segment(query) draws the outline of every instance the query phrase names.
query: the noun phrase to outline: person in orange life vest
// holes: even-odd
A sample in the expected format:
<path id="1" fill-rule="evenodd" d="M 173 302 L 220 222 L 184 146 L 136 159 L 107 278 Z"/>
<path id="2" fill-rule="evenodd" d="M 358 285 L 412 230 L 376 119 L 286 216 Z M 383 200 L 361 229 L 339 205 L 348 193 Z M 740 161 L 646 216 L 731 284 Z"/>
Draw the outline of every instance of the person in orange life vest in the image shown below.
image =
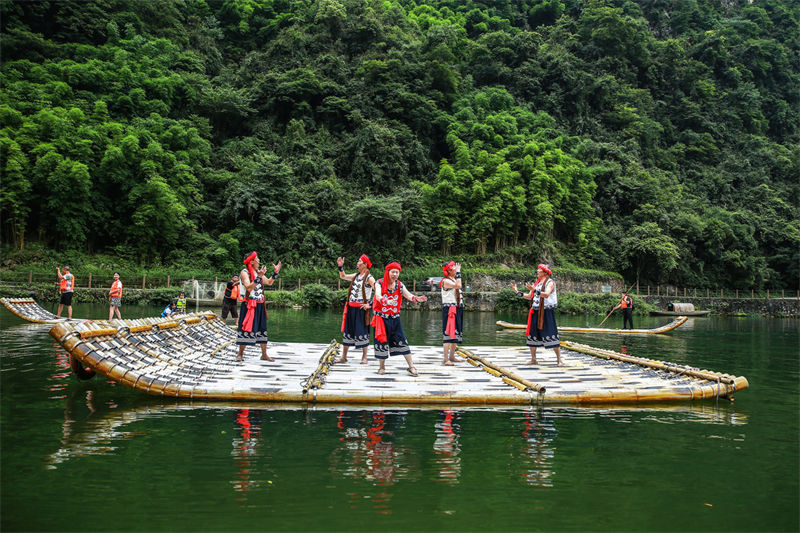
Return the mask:
<path id="1" fill-rule="evenodd" d="M 236 344 L 240 347 L 236 361 L 242 361 L 245 347 L 260 344 L 262 353 L 261 360 L 274 361 L 267 353 L 267 346 L 268 340 L 266 303 L 263 291 L 263 284 L 272 285 L 277 277 L 281 267 L 281 261 L 273 265 L 273 274 L 265 280 L 267 270 L 266 266 L 260 268 L 260 262 L 257 253 L 254 251 L 245 257 L 243 263 L 245 267 L 240 273 L 240 291 L 243 287 L 245 294 L 245 300 L 241 306 L 237 329 L 237 337 Z"/>
<path id="2" fill-rule="evenodd" d="M 117 318 L 121 320 L 121 316 L 119 308 L 121 305 L 121 300 L 123 288 L 122 282 L 120 280 L 120 276 L 118 272 L 114 272 L 114 280 L 109 291 L 110 304 L 109 311 L 109 321 L 112 320 L 114 313 L 116 313 Z"/>
<path id="3" fill-rule="evenodd" d="M 368 272 L 372 265 L 370 258 L 363 253 L 357 262 L 357 273 L 348 274 L 344 273 L 344 257 L 338 257 L 337 262 L 340 279 L 351 281 L 348 291 L 348 296 L 343 313 L 341 330 L 343 334 L 343 350 L 341 358 L 337 359 L 334 363 L 343 363 L 347 362 L 348 347 L 352 346 L 356 349 L 362 348 L 362 355 L 361 364 L 368 364 L 367 352 L 369 343 L 369 310 L 371 306 L 371 299 L 376 279 Z"/>
<path id="4" fill-rule="evenodd" d="M 627 329 L 626 326 L 629 322 L 630 326 L 630 329 L 634 329 L 633 322 L 633 303 L 632 298 L 628 296 L 627 292 L 622 292 L 622 295 L 620 303 L 614 307 L 612 311 L 617 309 L 622 308 L 623 314 L 623 329 Z"/>
<path id="5" fill-rule="evenodd" d="M 557 305 L 557 293 L 555 283 L 550 277 L 552 272 L 546 264 L 539 264 L 537 268 L 537 280 L 532 284 L 526 282 L 526 287 L 531 291 L 527 294 L 517 290 L 517 285 L 512 282 L 511 287 L 518 295 L 531 300 L 531 304 L 526 332 L 527 338 L 526 344 L 530 348 L 531 358 L 528 364 L 537 364 L 536 355 L 537 347 L 552 348 L 556 354 L 558 366 L 562 366 L 560 350 L 560 342 L 555 317 L 554 309 Z M 544 303 L 542 327 L 538 327 L 540 301 L 544 299 Z"/>
<path id="6" fill-rule="evenodd" d="M 70 267 L 66 265 L 63 267 L 64 273 L 62 274 L 61 269 L 57 266 L 57 272 L 59 280 L 60 300 L 57 313 L 57 317 L 60 318 L 63 307 L 67 306 L 68 318 L 72 320 L 72 307 L 71 303 L 74 292 L 75 280 L 74 276 L 70 272 Z"/>
<path id="7" fill-rule="evenodd" d="M 236 308 L 238 299 L 240 294 L 239 278 L 238 275 L 234 274 L 229 282 L 227 282 L 222 305 L 221 317 L 224 321 L 230 312 L 231 318 L 238 319 L 238 314 Z"/>
<path id="8" fill-rule="evenodd" d="M 462 343 L 463 319 L 461 264 L 451 261 L 441 267 L 445 276 L 440 283 L 442 299 L 442 320 L 444 359 L 443 364 L 451 367 L 456 360 L 455 354 L 458 344 Z"/>
<path id="9" fill-rule="evenodd" d="M 385 374 L 385 361 L 391 355 L 403 355 L 408 365 L 407 371 L 413 376 L 419 375 L 411 359 L 411 352 L 400 321 L 400 309 L 404 297 L 414 302 L 426 302 L 428 297 L 422 296 L 418 297 L 410 293 L 405 286 L 399 280 L 401 265 L 395 261 L 386 265 L 383 278 L 375 282 L 375 295 L 373 307 L 374 316 L 371 324 L 374 328 L 374 344 L 375 356 L 379 361 L 379 374 Z"/>

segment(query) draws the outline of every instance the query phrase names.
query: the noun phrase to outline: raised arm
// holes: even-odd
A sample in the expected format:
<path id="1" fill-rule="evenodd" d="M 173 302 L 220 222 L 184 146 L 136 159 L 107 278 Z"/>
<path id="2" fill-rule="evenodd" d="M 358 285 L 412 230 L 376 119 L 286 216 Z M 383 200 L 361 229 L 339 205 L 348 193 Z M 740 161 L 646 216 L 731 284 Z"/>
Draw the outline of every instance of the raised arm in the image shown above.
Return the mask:
<path id="1" fill-rule="evenodd" d="M 279 260 L 277 264 L 272 264 L 274 272 L 269 278 L 265 279 L 267 280 L 262 279 L 262 283 L 267 284 L 265 285 L 271 286 L 275 281 L 281 268 L 281 261 Z M 260 274 L 263 276 L 267 273 L 266 265 L 260 270 L 264 272 Z"/>
<path id="2" fill-rule="evenodd" d="M 404 284 L 402 284 L 402 293 L 405 298 L 413 302 L 423 302 L 427 301 L 427 296 L 421 296 L 417 297 L 410 292 Z"/>
<path id="3" fill-rule="evenodd" d="M 532 291 L 526 294 L 521 291 L 519 291 L 516 283 L 512 282 L 511 286 L 515 293 L 516 293 L 524 298 L 529 300 L 533 298 L 533 293 Z"/>
<path id="4" fill-rule="evenodd" d="M 337 259 L 337 266 L 339 270 L 339 277 L 344 280 L 351 281 L 356 277 L 357 273 L 349 274 L 345 274 L 343 267 L 345 261 L 343 256 Z"/>

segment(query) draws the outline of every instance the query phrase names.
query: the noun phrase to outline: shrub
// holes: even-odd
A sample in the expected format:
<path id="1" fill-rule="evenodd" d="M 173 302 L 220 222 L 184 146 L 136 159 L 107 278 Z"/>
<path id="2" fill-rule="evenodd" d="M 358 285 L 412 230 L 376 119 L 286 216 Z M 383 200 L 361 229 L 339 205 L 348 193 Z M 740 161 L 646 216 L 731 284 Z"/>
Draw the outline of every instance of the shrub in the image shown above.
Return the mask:
<path id="1" fill-rule="evenodd" d="M 530 306 L 530 301 L 519 297 L 511 288 L 504 288 L 499 291 L 495 306 L 495 310 L 500 311 L 512 311 L 525 310 Z"/>
<path id="2" fill-rule="evenodd" d="M 330 307 L 333 294 L 331 289 L 323 285 L 309 284 L 294 292 L 293 299 L 301 305 L 314 309 L 325 309 Z"/>

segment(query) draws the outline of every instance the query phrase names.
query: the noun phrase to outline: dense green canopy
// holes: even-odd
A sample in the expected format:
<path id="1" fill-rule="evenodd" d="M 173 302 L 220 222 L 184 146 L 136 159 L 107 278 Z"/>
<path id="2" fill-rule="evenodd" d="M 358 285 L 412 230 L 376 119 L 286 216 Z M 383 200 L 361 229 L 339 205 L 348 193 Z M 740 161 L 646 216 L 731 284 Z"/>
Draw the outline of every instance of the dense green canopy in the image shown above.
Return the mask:
<path id="1" fill-rule="evenodd" d="M 546 255 L 565 263 L 616 270 L 642 281 L 672 281 L 686 286 L 797 287 L 800 267 L 800 4 L 791 1 L 625 0 L 408 1 L 404 0 L 91 0 L 2 2 L 2 89 L 0 96 L 0 146 L 3 169 L 0 203 L 4 241 L 20 249 L 31 240 L 59 249 L 112 252 L 145 261 L 193 262 L 222 269 L 233 268 L 245 252 L 256 247 L 266 257 L 308 263 L 366 250 L 379 257 L 419 260 L 429 255 L 502 253 L 528 258 Z"/>

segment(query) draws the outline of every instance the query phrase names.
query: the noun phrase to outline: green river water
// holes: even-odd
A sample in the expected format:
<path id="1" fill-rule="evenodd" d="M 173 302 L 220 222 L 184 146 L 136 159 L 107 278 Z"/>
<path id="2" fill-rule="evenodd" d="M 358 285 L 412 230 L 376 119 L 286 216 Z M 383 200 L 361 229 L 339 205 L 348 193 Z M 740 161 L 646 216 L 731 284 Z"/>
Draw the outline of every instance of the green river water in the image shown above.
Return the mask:
<path id="1" fill-rule="evenodd" d="M 725 400 L 659 405 L 524 409 L 480 409 L 342 408 L 178 401 L 146 396 L 101 378 L 81 383 L 71 375 L 65 351 L 48 336 L 49 326 L 28 324 L 0 308 L 0 530 L 5 531 L 629 531 L 798 531 L 800 527 L 800 395 L 800 320 L 764 318 L 697 318 L 665 336 L 627 336 L 563 334 L 562 338 L 632 354 L 746 376 L 751 388 L 738 394 L 734 403 Z M 269 325 L 270 338 L 277 341 L 327 342 L 337 336 L 342 314 L 333 311 L 271 310 Z M 465 346 L 522 344 L 524 333 L 497 330 L 495 320 L 524 321 L 523 314 L 466 313 Z M 402 321 L 411 344 L 439 344 L 441 312 L 408 312 Z M 107 307 L 76 304 L 75 317 L 107 318 Z M 160 307 L 122 307 L 124 318 L 154 316 Z M 596 325 L 601 318 L 558 316 L 561 325 Z M 636 327 L 657 327 L 668 318 L 637 318 Z M 614 317 L 606 325 L 621 327 L 621 318 Z"/>

